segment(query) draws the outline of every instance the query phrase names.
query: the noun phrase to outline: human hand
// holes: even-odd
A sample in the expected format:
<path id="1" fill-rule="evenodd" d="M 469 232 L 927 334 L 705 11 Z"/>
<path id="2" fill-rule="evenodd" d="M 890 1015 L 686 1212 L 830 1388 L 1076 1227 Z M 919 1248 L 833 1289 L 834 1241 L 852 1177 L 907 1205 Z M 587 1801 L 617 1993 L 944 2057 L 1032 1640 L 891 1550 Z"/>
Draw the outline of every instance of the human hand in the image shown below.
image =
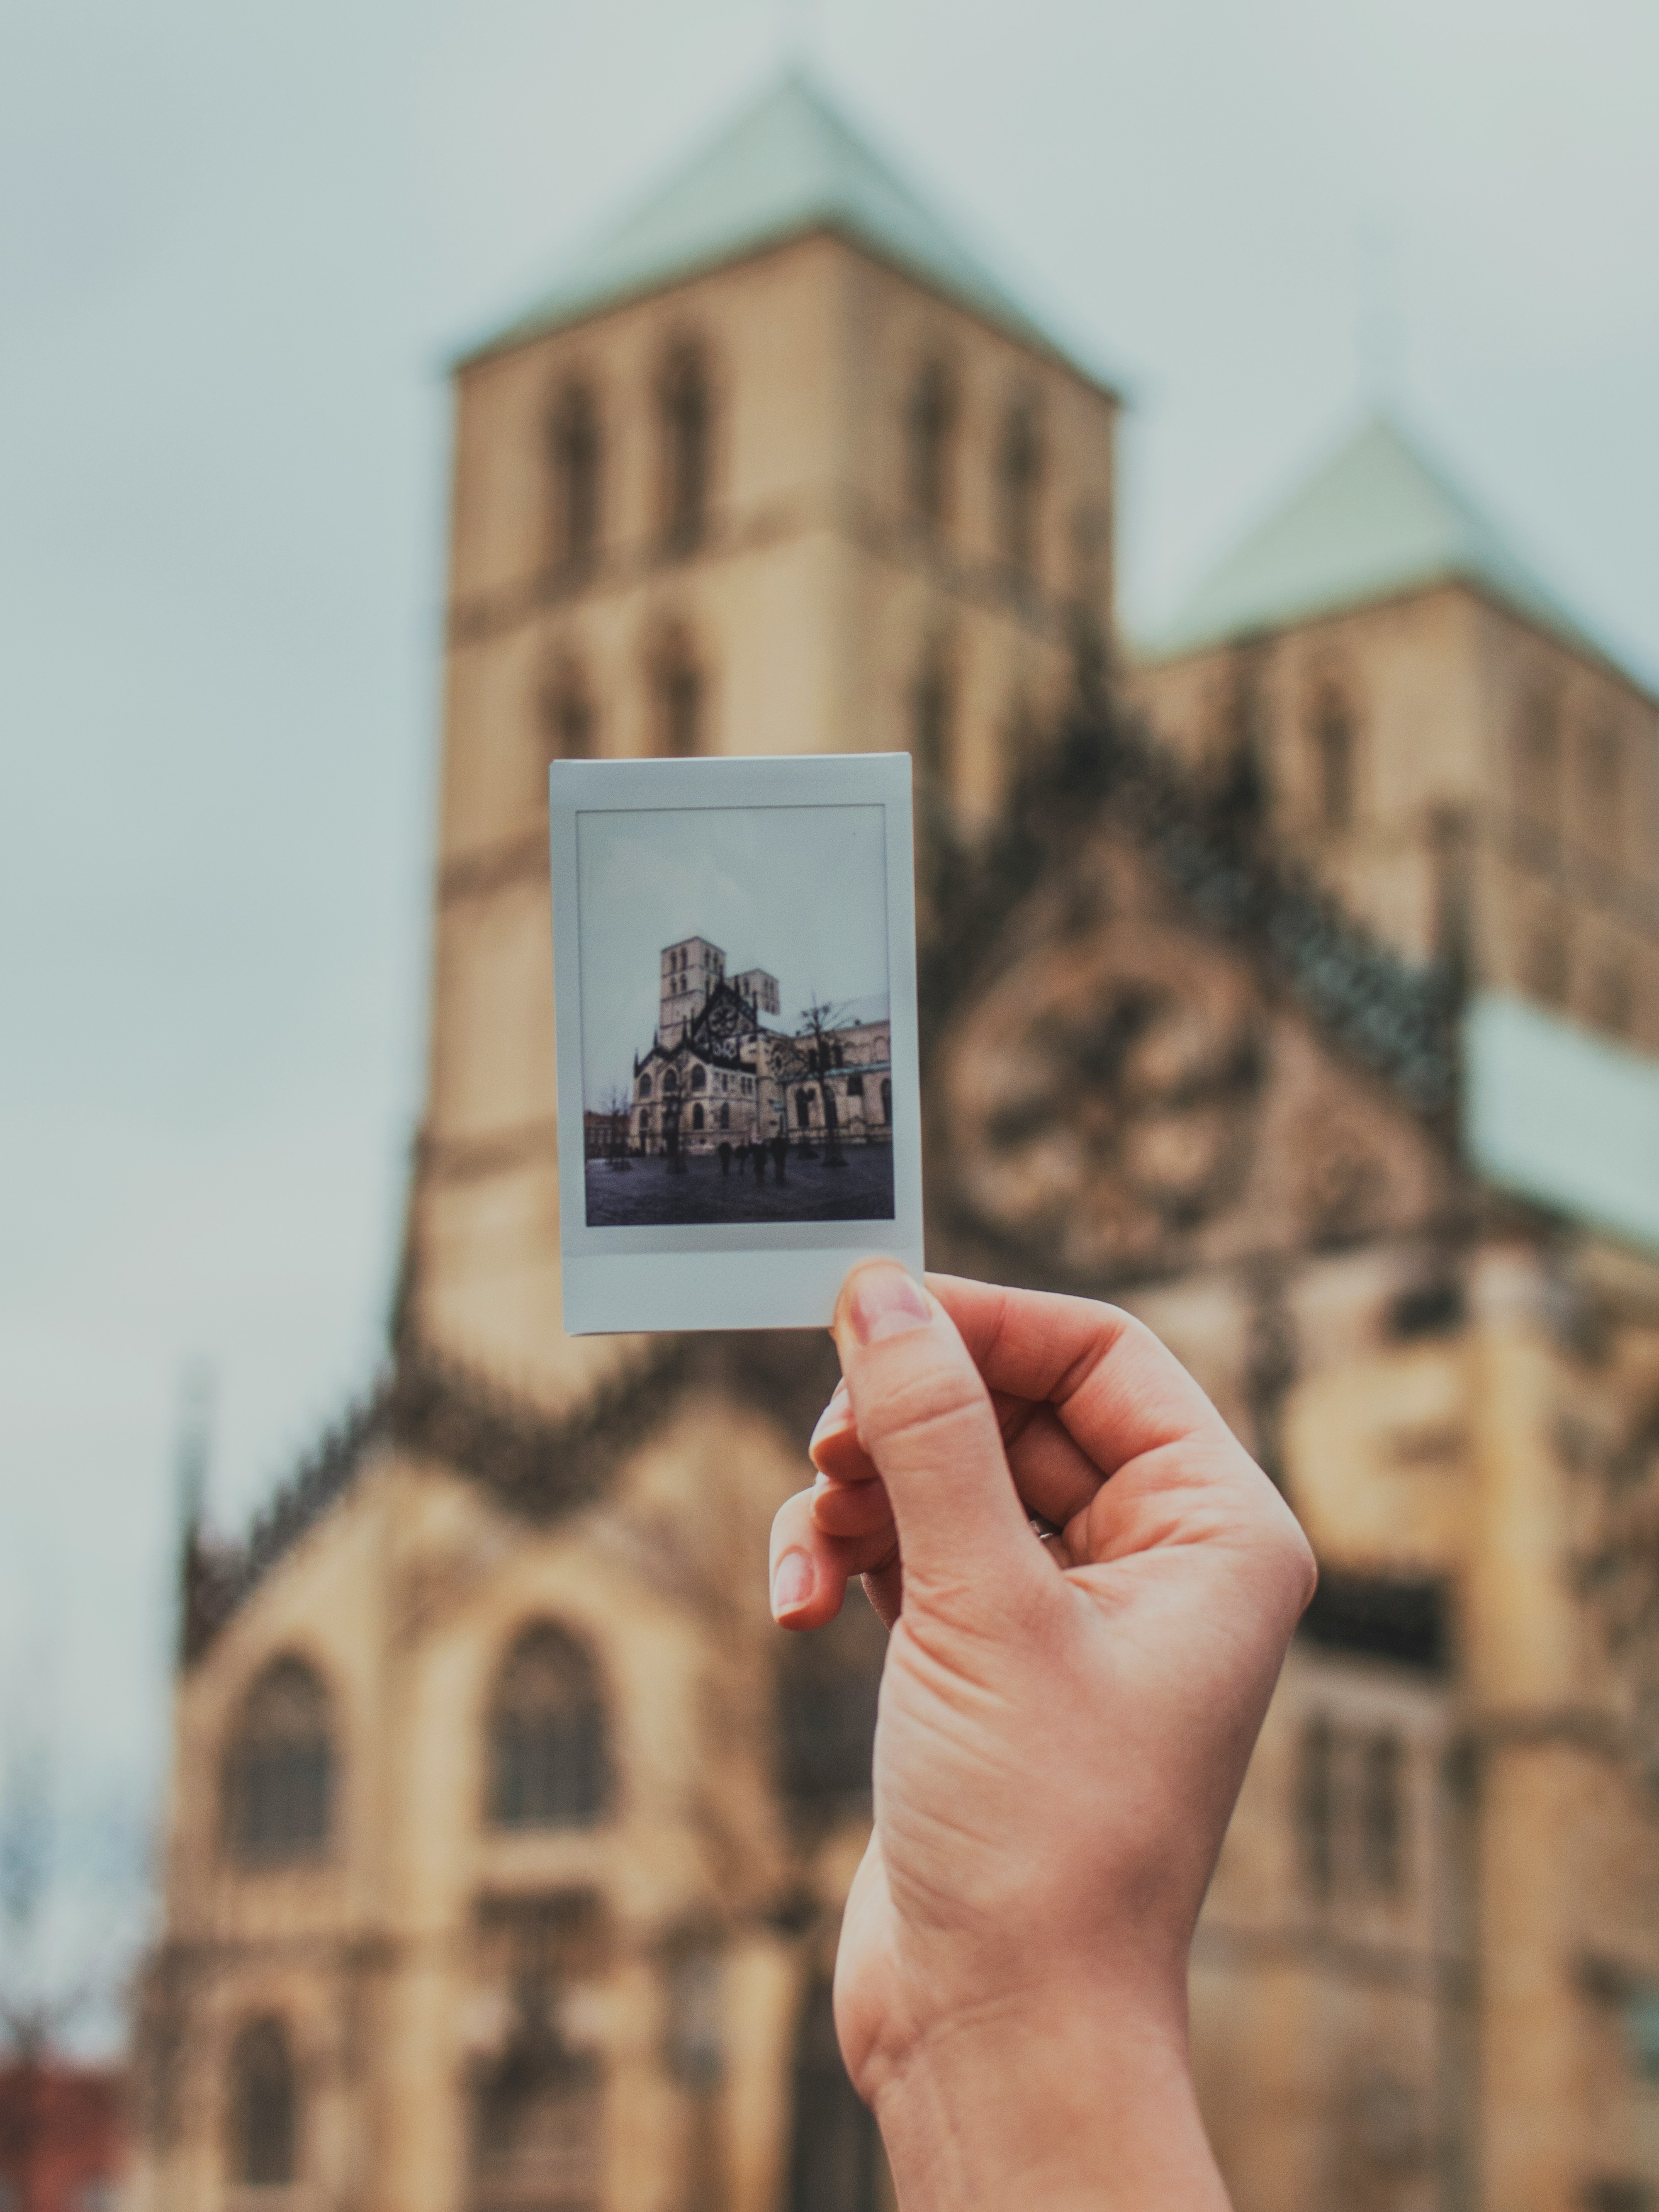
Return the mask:
<path id="1" fill-rule="evenodd" d="M 855 1573 L 890 1628 L 874 1751 L 874 1830 L 846 1906 L 835 1985 L 838 2034 L 853 2080 L 879 2118 L 905 2212 L 951 2205 L 1222 2207 L 1226 2203 L 1193 2100 L 1186 2045 L 1186 1968 L 1192 1930 L 1290 1636 L 1315 1584 L 1311 1551 L 1286 1506 L 1174 1357 L 1126 1313 L 1091 1302 L 930 1275 L 927 1295 L 896 1265 L 876 1261 L 848 1277 L 833 1322 L 844 1376 L 811 1441 L 818 1481 L 781 1508 L 771 1540 L 773 1611 L 785 1627 L 810 1630 L 833 1619 Z M 1036 1540 L 1030 1514 L 1057 1526 L 1057 1540 Z"/>

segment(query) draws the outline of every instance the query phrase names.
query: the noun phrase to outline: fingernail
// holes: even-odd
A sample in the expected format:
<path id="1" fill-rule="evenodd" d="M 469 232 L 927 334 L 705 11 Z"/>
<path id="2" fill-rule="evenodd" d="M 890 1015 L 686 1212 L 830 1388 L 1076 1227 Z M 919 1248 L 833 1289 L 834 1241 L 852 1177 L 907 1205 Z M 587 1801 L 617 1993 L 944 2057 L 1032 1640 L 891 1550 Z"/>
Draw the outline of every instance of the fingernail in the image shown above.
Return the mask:
<path id="1" fill-rule="evenodd" d="M 846 1384 L 843 1381 L 837 1384 L 815 1427 L 809 1443 L 809 1450 L 828 1432 L 846 1426 L 851 1419 L 850 1399 Z"/>
<path id="2" fill-rule="evenodd" d="M 800 1549 L 791 1549 L 780 1558 L 774 1573 L 772 1589 L 772 1609 L 775 1618 L 799 1609 L 811 1599 L 815 1583 L 815 1572 L 811 1557 Z"/>
<path id="3" fill-rule="evenodd" d="M 848 1318 L 854 1335 L 860 1344 L 866 1345 L 930 1324 L 933 1316 L 922 1289 L 898 1267 L 870 1267 L 860 1275 L 848 1303 Z"/>

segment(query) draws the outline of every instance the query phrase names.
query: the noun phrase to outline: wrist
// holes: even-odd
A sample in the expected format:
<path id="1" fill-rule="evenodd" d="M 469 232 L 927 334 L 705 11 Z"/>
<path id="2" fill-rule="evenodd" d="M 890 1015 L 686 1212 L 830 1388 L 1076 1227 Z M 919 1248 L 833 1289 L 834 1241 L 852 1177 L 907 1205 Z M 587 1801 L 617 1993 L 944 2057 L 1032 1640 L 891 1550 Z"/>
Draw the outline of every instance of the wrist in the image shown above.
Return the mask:
<path id="1" fill-rule="evenodd" d="M 1199 2114 L 1188 2057 L 1184 2005 L 1111 2004 L 1092 1993 L 1089 2001 L 1035 2025 L 1010 2016 L 936 2030 L 881 2078 L 873 2099 L 902 2212 L 1005 2212 L 1011 2204 L 1030 2205 L 1035 2212 L 1141 2212 L 1154 2203 L 1164 2212 L 1227 2212 L 1227 2199 Z"/>

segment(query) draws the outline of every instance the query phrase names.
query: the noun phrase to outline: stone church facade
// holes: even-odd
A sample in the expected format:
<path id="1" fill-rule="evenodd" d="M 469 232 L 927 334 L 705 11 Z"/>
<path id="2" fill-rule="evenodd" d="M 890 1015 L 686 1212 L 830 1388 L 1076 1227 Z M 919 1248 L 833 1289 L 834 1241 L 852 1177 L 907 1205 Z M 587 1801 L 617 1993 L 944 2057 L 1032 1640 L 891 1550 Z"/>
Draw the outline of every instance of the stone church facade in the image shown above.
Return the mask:
<path id="1" fill-rule="evenodd" d="M 826 1343 L 792 1334 L 572 1340 L 560 1330 L 544 770 L 550 754 L 910 748 L 917 763 L 928 1242 L 934 1265 L 1119 1298 L 1166 1336 L 1287 1492 L 1320 1553 L 1322 1584 L 1276 1696 L 1198 1933 L 1193 2041 L 1205 2108 L 1239 2212 L 1633 2212 L 1659 2203 L 1659 1268 L 1626 1243 L 1492 1188 L 1460 1141 L 1460 1010 L 1480 989 L 1513 989 L 1635 1049 L 1659 1044 L 1654 702 L 1548 604 L 1397 432 L 1369 431 L 1216 580 L 1157 652 L 1124 661 L 1112 619 L 1113 392 L 1059 349 L 806 84 L 789 81 L 592 251 L 533 313 L 459 365 L 431 1066 L 387 1372 L 238 1542 L 189 1531 L 162 1931 L 139 2002 L 140 2212 L 868 2212 L 891 2201 L 876 2134 L 840 2069 L 827 2001 L 839 1910 L 865 1837 L 879 1627 L 859 1599 L 819 1638 L 782 1638 L 765 1609 L 765 1535 L 835 1373 Z"/>
<path id="2" fill-rule="evenodd" d="M 805 1145 L 833 1130 L 837 1142 L 890 1144 L 892 1122 L 890 1024 L 886 1007 L 847 1005 L 809 1010 L 813 1019 L 793 1031 L 780 1024 L 779 981 L 764 969 L 752 969 L 726 978 L 723 950 L 698 936 L 662 949 L 659 980 L 659 1017 L 650 1046 L 635 1062 L 629 1117 L 632 1149 L 641 1154 L 772 1143 L 781 1136 Z"/>

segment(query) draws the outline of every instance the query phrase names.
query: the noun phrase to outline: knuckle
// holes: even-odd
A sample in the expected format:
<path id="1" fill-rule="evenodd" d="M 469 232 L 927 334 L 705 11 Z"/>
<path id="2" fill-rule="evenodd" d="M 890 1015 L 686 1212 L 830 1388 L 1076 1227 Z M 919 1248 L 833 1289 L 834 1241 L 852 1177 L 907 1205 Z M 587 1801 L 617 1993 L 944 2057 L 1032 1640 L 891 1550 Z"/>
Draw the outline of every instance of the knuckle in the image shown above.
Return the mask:
<path id="1" fill-rule="evenodd" d="M 957 1432 L 965 1435 L 973 1426 L 992 1417 L 988 1396 L 976 1373 L 942 1364 L 897 1377 L 881 1391 L 867 1413 L 860 1409 L 861 1425 L 871 1454 L 879 1461 L 884 1451 L 925 1443 L 944 1444 Z"/>

